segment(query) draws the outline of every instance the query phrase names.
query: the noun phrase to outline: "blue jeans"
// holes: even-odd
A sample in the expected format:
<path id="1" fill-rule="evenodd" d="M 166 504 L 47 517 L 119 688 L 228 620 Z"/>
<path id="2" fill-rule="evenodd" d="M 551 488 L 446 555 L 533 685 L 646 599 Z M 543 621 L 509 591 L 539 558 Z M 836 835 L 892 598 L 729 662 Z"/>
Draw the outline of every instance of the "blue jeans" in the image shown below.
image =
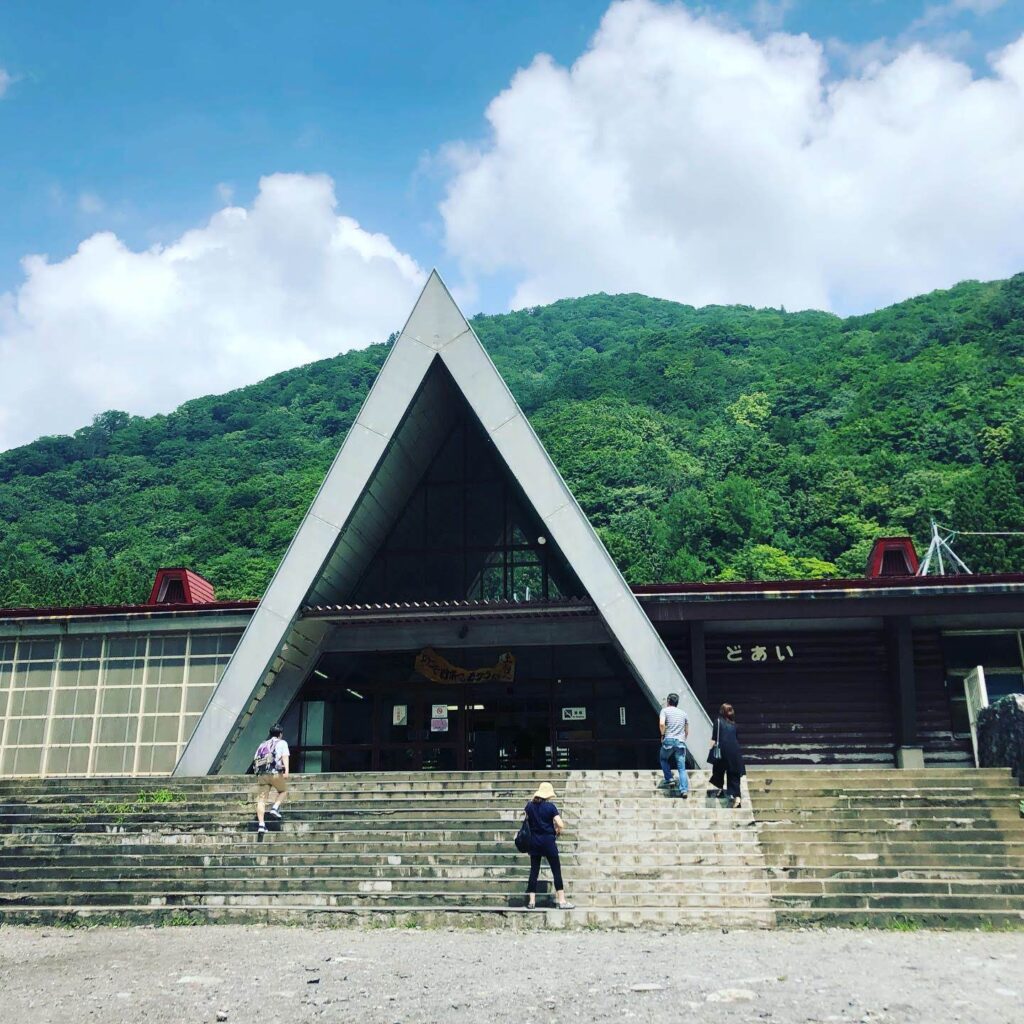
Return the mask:
<path id="1" fill-rule="evenodd" d="M 679 784 L 679 793 L 688 793 L 688 780 L 686 772 L 686 745 L 682 741 L 670 738 L 663 741 L 660 750 L 660 763 L 666 783 L 671 783 L 673 762 L 677 765 Z"/>

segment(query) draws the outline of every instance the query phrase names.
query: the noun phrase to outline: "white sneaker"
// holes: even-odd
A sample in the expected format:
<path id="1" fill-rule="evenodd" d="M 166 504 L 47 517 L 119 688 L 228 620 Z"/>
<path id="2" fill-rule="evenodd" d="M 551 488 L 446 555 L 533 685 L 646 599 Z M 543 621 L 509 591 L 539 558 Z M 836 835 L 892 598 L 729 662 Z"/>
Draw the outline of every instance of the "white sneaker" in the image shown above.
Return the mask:
<path id="1" fill-rule="evenodd" d="M 257 834 L 264 834 L 268 832 L 268 830 L 265 824 L 259 824 L 257 830 Z"/>
<path id="2" fill-rule="evenodd" d="M 279 809 L 272 807 L 267 809 L 265 813 L 267 817 L 268 816 L 278 820 L 282 820 L 282 815 Z"/>

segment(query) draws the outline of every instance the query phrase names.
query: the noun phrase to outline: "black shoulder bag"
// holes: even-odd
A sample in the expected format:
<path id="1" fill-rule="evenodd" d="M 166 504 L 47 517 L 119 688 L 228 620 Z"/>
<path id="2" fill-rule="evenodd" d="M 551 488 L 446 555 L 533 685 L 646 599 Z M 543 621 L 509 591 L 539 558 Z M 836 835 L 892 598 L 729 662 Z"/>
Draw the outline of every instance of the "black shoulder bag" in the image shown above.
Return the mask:
<path id="1" fill-rule="evenodd" d="M 721 749 L 719 742 L 721 718 L 716 719 L 716 732 L 714 742 L 709 752 L 708 761 L 713 766 L 723 759 Z"/>
<path id="2" fill-rule="evenodd" d="M 532 834 L 528 818 L 524 813 L 524 818 L 520 827 L 514 839 L 514 843 L 517 850 L 522 853 L 529 852 Z"/>

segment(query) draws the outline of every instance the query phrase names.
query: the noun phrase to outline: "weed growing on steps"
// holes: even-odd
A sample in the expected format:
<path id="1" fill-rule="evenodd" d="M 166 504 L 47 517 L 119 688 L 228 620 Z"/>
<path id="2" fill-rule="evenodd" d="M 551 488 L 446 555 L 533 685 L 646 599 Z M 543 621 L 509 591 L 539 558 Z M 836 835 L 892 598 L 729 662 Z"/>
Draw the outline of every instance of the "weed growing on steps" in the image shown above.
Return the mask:
<path id="1" fill-rule="evenodd" d="M 200 918 L 185 911 L 173 911 L 168 917 L 158 919 L 157 926 L 164 927 L 192 927 L 197 926 L 203 923 Z"/>
<path id="2" fill-rule="evenodd" d="M 80 825 L 91 819 L 101 815 L 113 816 L 116 824 L 123 824 L 126 819 L 136 814 L 143 813 L 158 806 L 183 802 L 186 798 L 185 794 L 165 788 L 140 792 L 130 801 L 117 801 L 105 798 L 99 798 L 67 817 L 71 825 Z"/>
<path id="3" fill-rule="evenodd" d="M 911 918 L 901 917 L 886 918 L 883 925 L 884 930 L 900 932 L 914 932 L 921 929 L 921 923 Z"/>
<path id="4" fill-rule="evenodd" d="M 158 805 L 163 805 L 185 801 L 185 795 L 165 788 L 149 791 L 142 791 L 131 801 L 117 802 L 100 798 L 93 803 L 93 813 L 110 815 L 114 817 L 117 824 L 122 824 L 126 818 L 149 810 Z"/>

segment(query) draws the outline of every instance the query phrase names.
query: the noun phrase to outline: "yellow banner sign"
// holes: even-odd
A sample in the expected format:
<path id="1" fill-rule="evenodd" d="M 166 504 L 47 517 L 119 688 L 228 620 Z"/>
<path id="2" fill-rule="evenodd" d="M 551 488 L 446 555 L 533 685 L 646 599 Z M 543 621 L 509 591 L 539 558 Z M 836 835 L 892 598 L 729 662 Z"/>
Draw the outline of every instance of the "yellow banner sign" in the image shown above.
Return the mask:
<path id="1" fill-rule="evenodd" d="M 415 668 L 422 675 L 433 682 L 448 683 L 513 682 L 515 673 L 515 659 L 511 652 L 501 654 L 496 665 L 477 669 L 463 668 L 453 665 L 432 648 L 425 648 L 415 658 Z"/>

